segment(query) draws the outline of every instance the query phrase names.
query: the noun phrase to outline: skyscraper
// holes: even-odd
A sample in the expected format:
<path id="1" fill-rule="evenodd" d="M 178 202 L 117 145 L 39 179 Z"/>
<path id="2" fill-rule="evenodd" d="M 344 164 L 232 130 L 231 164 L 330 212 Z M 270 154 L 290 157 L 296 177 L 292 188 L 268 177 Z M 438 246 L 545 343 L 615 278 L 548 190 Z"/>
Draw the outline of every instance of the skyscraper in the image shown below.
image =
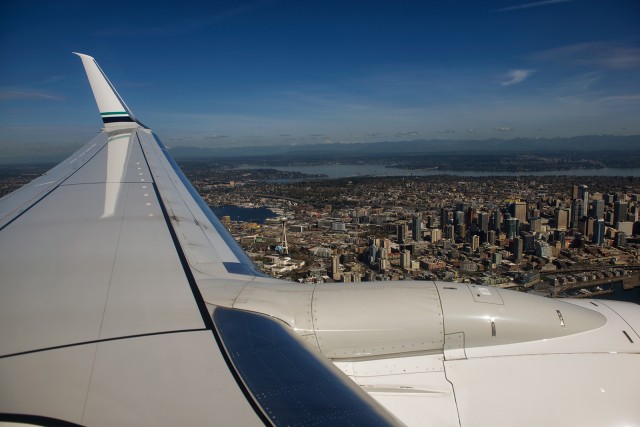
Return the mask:
<path id="1" fill-rule="evenodd" d="M 561 208 L 556 211 L 556 228 L 559 230 L 565 230 L 570 227 L 571 210 L 567 208 Z"/>
<path id="2" fill-rule="evenodd" d="M 509 209 L 512 217 L 518 219 L 520 223 L 526 223 L 526 218 L 527 202 L 514 202 L 509 205 Z"/>
<path id="3" fill-rule="evenodd" d="M 407 270 L 411 268 L 411 255 L 409 250 L 405 250 L 401 252 L 400 263 L 401 268 L 402 268 Z"/>
<path id="4" fill-rule="evenodd" d="M 478 215 L 478 227 L 481 231 L 488 232 L 489 228 L 489 214 L 486 212 L 479 212 Z"/>
<path id="5" fill-rule="evenodd" d="M 577 198 L 582 200 L 583 202 L 583 206 L 586 212 L 587 209 L 589 205 L 589 197 L 588 186 L 584 185 L 579 185 L 578 188 L 578 196 Z"/>
<path id="6" fill-rule="evenodd" d="M 596 219 L 604 219 L 604 204 L 605 206 L 604 200 L 600 199 L 597 199 L 593 201 L 591 212 L 591 216 Z"/>
<path id="7" fill-rule="evenodd" d="M 332 258 L 332 265 L 331 269 L 332 277 L 335 281 L 339 275 L 340 271 L 340 264 L 339 259 L 340 261 L 339 255 L 333 255 Z"/>
<path id="8" fill-rule="evenodd" d="M 493 224 L 492 228 L 497 231 L 501 230 L 500 229 L 501 223 L 501 215 L 500 211 L 496 209 L 493 213 Z"/>
<path id="9" fill-rule="evenodd" d="M 593 238 L 593 243 L 602 246 L 604 242 L 605 228 L 605 224 L 604 219 L 599 219 L 594 223 Z"/>
<path id="10" fill-rule="evenodd" d="M 412 237 L 414 241 L 421 241 L 422 239 L 422 221 L 421 216 L 417 215 L 413 218 L 412 231 Z"/>
<path id="11" fill-rule="evenodd" d="M 615 203 L 614 201 L 614 210 L 613 225 L 616 226 L 617 222 L 622 222 L 627 220 L 627 214 L 628 204 L 625 202 L 620 201 L 616 201 Z"/>
<path id="12" fill-rule="evenodd" d="M 542 223 L 540 218 L 538 217 L 532 217 L 530 220 L 530 228 L 532 232 L 539 233 L 541 230 L 541 225 Z"/>
<path id="13" fill-rule="evenodd" d="M 518 234 L 519 223 L 518 219 L 514 218 L 506 218 L 505 221 L 505 232 L 507 236 L 508 239 L 512 239 L 516 237 Z"/>
<path id="14" fill-rule="evenodd" d="M 471 248 L 474 252 L 478 250 L 480 243 L 480 239 L 478 235 L 473 235 L 471 241 Z"/>
<path id="15" fill-rule="evenodd" d="M 398 226 L 398 234 L 397 232 L 399 244 L 400 243 L 404 243 L 408 242 L 409 238 L 408 231 L 408 225 L 405 221 L 399 225 Z"/>
<path id="16" fill-rule="evenodd" d="M 446 225 L 450 224 L 449 223 L 449 213 L 446 209 L 442 208 L 440 211 L 440 226 L 442 230 L 444 230 Z"/>
<path id="17" fill-rule="evenodd" d="M 496 232 L 493 230 L 489 230 L 491 231 L 487 232 L 487 241 L 490 245 L 494 246 L 495 244 L 495 240 Z"/>
<path id="18" fill-rule="evenodd" d="M 575 228 L 578 226 L 578 222 L 585 214 L 584 207 L 584 203 L 583 199 L 577 199 L 573 201 L 571 211 L 572 215 L 571 222 L 571 227 Z"/>
<path id="19" fill-rule="evenodd" d="M 509 242 L 509 247 L 510 251 L 513 255 L 514 260 L 518 260 L 522 258 L 523 250 L 523 244 L 522 240 L 518 237 L 516 237 Z"/>

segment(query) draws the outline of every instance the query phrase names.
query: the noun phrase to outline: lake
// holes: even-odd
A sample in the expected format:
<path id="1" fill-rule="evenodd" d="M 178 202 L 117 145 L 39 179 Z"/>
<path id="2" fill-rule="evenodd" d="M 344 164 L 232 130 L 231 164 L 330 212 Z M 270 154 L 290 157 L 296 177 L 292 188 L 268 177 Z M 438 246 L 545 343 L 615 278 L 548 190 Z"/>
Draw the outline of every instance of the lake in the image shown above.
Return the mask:
<path id="1" fill-rule="evenodd" d="M 525 172 L 481 171 L 457 171 L 434 169 L 411 170 L 396 168 L 388 168 L 383 165 L 361 165 L 332 164 L 326 165 L 273 167 L 269 166 L 242 165 L 237 169 L 273 169 L 290 172 L 298 172 L 306 174 L 322 174 L 330 178 L 340 178 L 372 176 L 382 177 L 387 176 L 420 176 L 449 175 L 475 177 L 490 176 L 636 176 L 640 176 L 640 168 L 613 168 L 591 169 L 578 169 Z"/>
<path id="2" fill-rule="evenodd" d="M 266 219 L 278 217 L 278 215 L 266 207 L 248 208 L 232 205 L 224 205 L 222 206 L 210 206 L 211 209 L 216 216 L 220 219 L 224 216 L 229 216 L 232 221 L 254 222 L 263 225 Z"/>

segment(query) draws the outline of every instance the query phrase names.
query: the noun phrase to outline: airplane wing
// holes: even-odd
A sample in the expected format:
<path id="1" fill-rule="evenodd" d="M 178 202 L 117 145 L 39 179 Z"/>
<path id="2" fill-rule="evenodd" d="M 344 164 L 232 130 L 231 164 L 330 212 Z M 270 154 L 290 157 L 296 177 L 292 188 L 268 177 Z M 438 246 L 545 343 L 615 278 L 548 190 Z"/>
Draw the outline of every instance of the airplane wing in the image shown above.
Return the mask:
<path id="1" fill-rule="evenodd" d="M 201 290 L 216 288 L 219 304 L 229 306 L 247 283 L 265 279 L 193 189 L 158 138 L 137 120 L 92 57 L 78 53 L 83 61 L 105 128 L 86 145 L 46 174 L 0 201 L 0 422 L 75 425 L 281 425 L 292 420 L 307 425 L 332 425 L 337 422 L 391 426 L 396 421 L 371 398 L 332 365 L 317 356 L 278 322 L 266 316 L 206 304 Z"/>
<path id="2" fill-rule="evenodd" d="M 398 282 L 306 285 L 272 279 L 261 274 L 200 198 L 157 137 L 136 118 L 93 59 L 80 53 L 105 126 L 101 133 L 57 167 L 0 201 L 0 422 L 45 425 L 347 425 L 528 426 L 551 425 L 638 425 L 640 406 L 635 403 L 640 390 L 640 310 L 636 304 L 595 300 L 563 301 L 482 286 L 439 282 Z"/>

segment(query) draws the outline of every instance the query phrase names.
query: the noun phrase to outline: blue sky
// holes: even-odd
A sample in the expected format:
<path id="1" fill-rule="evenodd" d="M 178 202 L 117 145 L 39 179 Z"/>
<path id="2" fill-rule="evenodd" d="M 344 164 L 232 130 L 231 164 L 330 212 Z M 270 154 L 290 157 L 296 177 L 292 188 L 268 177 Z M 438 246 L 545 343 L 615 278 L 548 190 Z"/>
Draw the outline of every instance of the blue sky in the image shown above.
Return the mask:
<path id="1" fill-rule="evenodd" d="M 52 147 L 73 148 L 96 133 L 101 124 L 81 63 L 71 52 L 78 51 L 94 56 L 138 118 L 155 130 L 167 145 L 215 146 L 390 141 L 414 139 L 468 139 L 569 136 L 592 134 L 640 134 L 640 4 L 637 0 L 447 1 L 305 1 L 279 0 L 237 1 L 130 1 L 110 7 L 108 2 L 5 0 L 0 7 L 0 156 L 19 147 L 46 151 Z"/>

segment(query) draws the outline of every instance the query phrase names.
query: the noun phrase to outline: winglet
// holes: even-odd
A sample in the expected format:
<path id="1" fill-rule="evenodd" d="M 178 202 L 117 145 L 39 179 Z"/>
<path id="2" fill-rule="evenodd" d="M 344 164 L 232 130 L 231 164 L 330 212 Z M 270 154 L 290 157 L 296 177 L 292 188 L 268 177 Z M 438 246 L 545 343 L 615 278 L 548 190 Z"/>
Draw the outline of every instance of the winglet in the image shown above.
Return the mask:
<path id="1" fill-rule="evenodd" d="M 93 57 L 84 54 L 73 52 L 81 58 L 103 121 L 107 130 L 135 127 L 139 123 L 135 118 L 125 103 L 99 66 Z"/>

